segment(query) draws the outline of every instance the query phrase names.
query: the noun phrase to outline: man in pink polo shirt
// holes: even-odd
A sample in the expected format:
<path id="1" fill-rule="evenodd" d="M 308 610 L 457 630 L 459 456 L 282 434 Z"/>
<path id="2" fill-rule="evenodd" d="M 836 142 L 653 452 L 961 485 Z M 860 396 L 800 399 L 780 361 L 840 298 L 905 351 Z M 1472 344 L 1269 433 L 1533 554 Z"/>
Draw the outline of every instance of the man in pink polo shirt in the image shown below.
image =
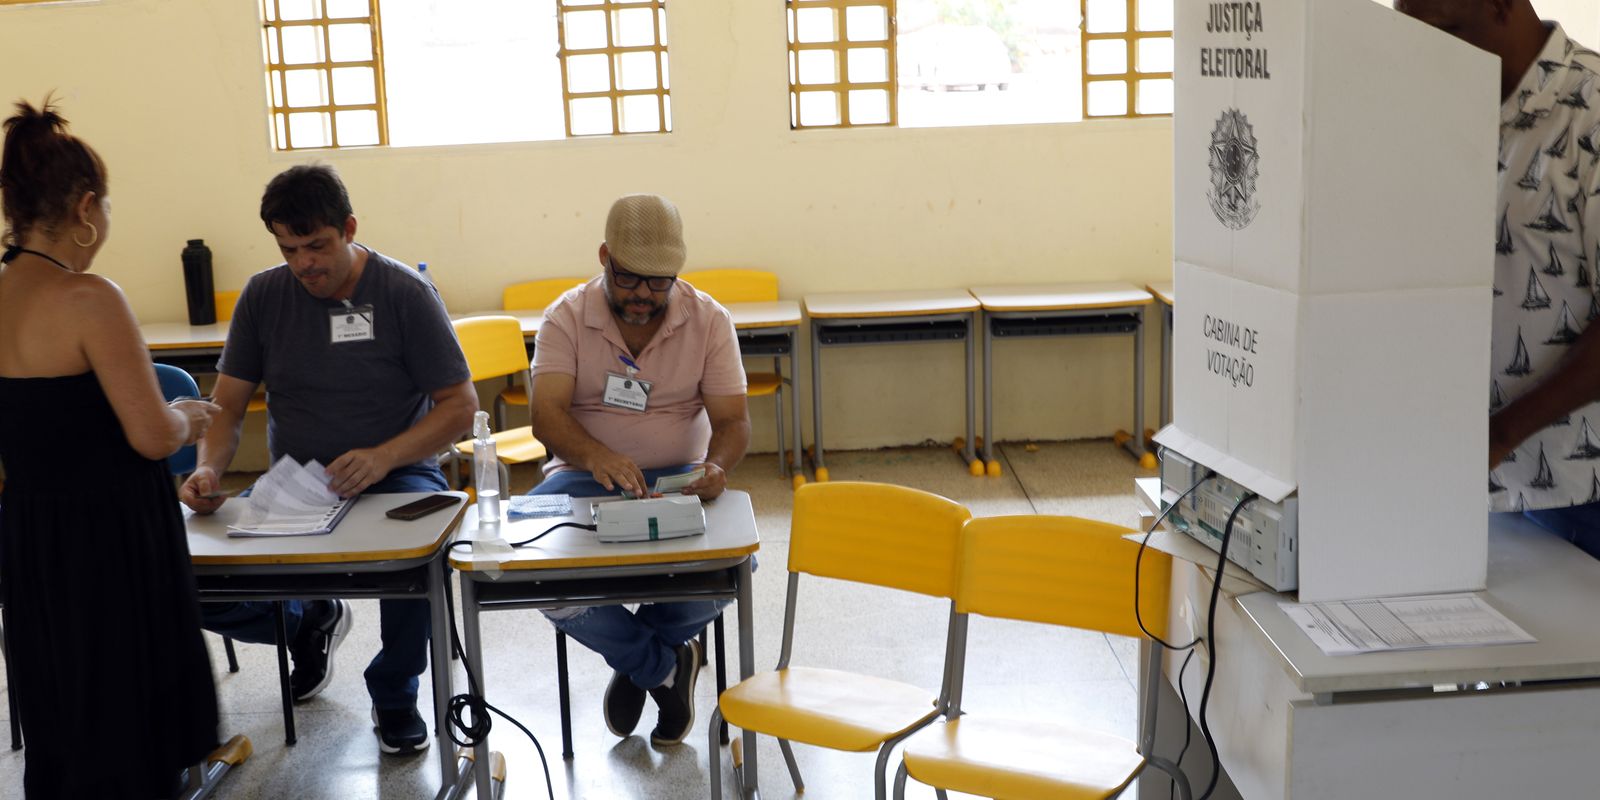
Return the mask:
<path id="1" fill-rule="evenodd" d="M 658 477 L 703 467 L 706 474 L 683 490 L 710 501 L 726 489 L 726 473 L 741 460 L 749 441 L 745 375 L 732 321 L 726 309 L 677 277 L 686 259 L 679 212 L 667 199 L 654 195 L 628 195 L 612 204 L 599 253 L 602 274 L 559 298 L 548 308 L 537 338 L 533 368 L 532 431 L 552 452 L 543 481 L 532 493 L 598 496 L 626 490 L 643 497 Z M 647 692 L 658 705 L 658 722 L 650 737 L 657 746 L 680 744 L 694 723 L 694 687 L 701 659 L 695 635 L 717 616 L 724 602 L 644 604 L 634 614 L 621 606 L 545 610 L 545 614 L 558 629 L 602 655 L 615 672 L 606 692 L 604 711 L 608 728 L 618 736 L 629 736 L 639 721 Z"/>

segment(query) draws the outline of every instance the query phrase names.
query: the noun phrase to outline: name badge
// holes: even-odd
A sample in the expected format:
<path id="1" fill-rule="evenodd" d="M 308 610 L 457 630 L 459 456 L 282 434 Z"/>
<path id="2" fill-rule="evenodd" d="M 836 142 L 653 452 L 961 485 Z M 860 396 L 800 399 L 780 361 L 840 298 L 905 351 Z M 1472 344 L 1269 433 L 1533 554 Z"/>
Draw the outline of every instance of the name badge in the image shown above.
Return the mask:
<path id="1" fill-rule="evenodd" d="M 603 405 L 642 412 L 646 409 L 649 394 L 653 383 L 614 372 L 608 372 L 603 399 Z"/>
<path id="2" fill-rule="evenodd" d="M 370 304 L 330 310 L 330 341 L 334 344 L 374 340 L 375 336 L 373 323 L 374 309 Z"/>

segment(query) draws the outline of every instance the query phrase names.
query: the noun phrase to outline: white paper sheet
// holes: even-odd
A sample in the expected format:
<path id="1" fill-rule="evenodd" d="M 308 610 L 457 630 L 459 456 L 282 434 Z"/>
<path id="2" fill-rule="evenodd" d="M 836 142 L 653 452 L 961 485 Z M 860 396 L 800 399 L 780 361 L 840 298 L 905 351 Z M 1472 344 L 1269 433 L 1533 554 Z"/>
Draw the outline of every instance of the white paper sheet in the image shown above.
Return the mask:
<path id="1" fill-rule="evenodd" d="M 241 516 L 237 524 L 228 526 L 228 535 L 232 537 L 314 535 L 330 533 L 356 498 L 341 499 L 329 487 L 329 480 L 324 467 L 314 460 L 303 466 L 285 455 L 257 480 L 248 499 L 249 507 Z"/>
<path id="2" fill-rule="evenodd" d="M 1534 638 L 1475 594 L 1446 594 L 1307 604 L 1281 603 L 1284 613 L 1327 655 L 1342 655 L 1400 650 L 1527 643 L 1536 642 Z"/>

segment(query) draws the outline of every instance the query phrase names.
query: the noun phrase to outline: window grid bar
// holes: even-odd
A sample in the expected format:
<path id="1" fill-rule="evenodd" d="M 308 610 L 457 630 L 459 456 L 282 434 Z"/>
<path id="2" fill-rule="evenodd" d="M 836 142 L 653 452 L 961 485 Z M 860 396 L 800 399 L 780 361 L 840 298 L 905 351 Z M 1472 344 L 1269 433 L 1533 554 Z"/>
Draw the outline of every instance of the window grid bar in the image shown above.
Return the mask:
<path id="1" fill-rule="evenodd" d="M 655 60 L 657 87 L 661 90 L 657 95 L 658 117 L 660 127 L 669 128 L 666 106 L 666 93 L 669 88 L 664 77 L 665 46 L 661 43 L 664 23 L 663 14 L 657 10 L 652 10 L 652 33 L 656 47 Z"/>
<path id="2" fill-rule="evenodd" d="M 615 47 L 618 40 L 616 33 L 614 15 L 616 11 L 611 8 L 604 8 L 603 14 L 606 26 L 607 62 L 610 88 L 614 91 L 618 88 L 618 62 Z M 621 132 L 621 98 L 613 95 L 610 104 L 613 134 Z"/>
<path id="3" fill-rule="evenodd" d="M 558 1 L 557 27 L 558 37 L 558 59 L 560 70 L 563 98 L 562 105 L 566 136 L 574 137 L 571 107 L 573 96 L 570 90 L 570 80 L 568 64 L 565 22 L 565 4 Z"/>
<path id="4" fill-rule="evenodd" d="M 569 56 L 633 53 L 642 52 L 664 52 L 667 48 L 663 45 L 657 44 L 653 45 L 638 45 L 574 49 L 565 49 L 561 52 Z"/>
<path id="5" fill-rule="evenodd" d="M 320 27 L 320 37 L 322 42 L 324 61 L 325 65 L 331 58 L 331 39 L 327 22 L 326 7 L 326 2 L 319 2 L 318 7 L 323 23 Z M 333 147 L 338 148 L 340 144 L 338 133 L 338 115 L 329 111 L 327 117 L 329 128 L 329 134 Z M 324 72 L 327 82 L 323 85 L 326 95 L 324 99 L 330 106 L 334 105 L 333 98 L 332 71 L 331 67 L 325 67 Z"/>
<path id="6" fill-rule="evenodd" d="M 368 6 L 371 16 L 370 31 L 374 64 L 375 96 L 378 107 L 378 146 L 388 146 L 389 139 L 387 105 L 386 72 L 384 68 L 380 0 L 368 0 Z"/>

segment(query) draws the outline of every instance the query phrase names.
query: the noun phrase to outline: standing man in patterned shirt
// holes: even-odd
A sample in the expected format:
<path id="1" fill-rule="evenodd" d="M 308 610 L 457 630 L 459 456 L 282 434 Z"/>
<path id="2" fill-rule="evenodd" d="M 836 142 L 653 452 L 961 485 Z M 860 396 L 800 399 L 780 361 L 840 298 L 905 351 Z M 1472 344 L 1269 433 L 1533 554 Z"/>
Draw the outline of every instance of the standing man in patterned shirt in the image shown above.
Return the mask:
<path id="1" fill-rule="evenodd" d="M 1520 512 L 1600 558 L 1600 384 L 1600 326 L 1590 327 L 1600 314 L 1595 285 L 1600 252 L 1600 55 L 1569 39 L 1559 24 L 1541 21 L 1528 0 L 1396 0 L 1396 9 L 1500 57 L 1502 94 L 1491 363 L 1489 487 L 1491 510 Z"/>

